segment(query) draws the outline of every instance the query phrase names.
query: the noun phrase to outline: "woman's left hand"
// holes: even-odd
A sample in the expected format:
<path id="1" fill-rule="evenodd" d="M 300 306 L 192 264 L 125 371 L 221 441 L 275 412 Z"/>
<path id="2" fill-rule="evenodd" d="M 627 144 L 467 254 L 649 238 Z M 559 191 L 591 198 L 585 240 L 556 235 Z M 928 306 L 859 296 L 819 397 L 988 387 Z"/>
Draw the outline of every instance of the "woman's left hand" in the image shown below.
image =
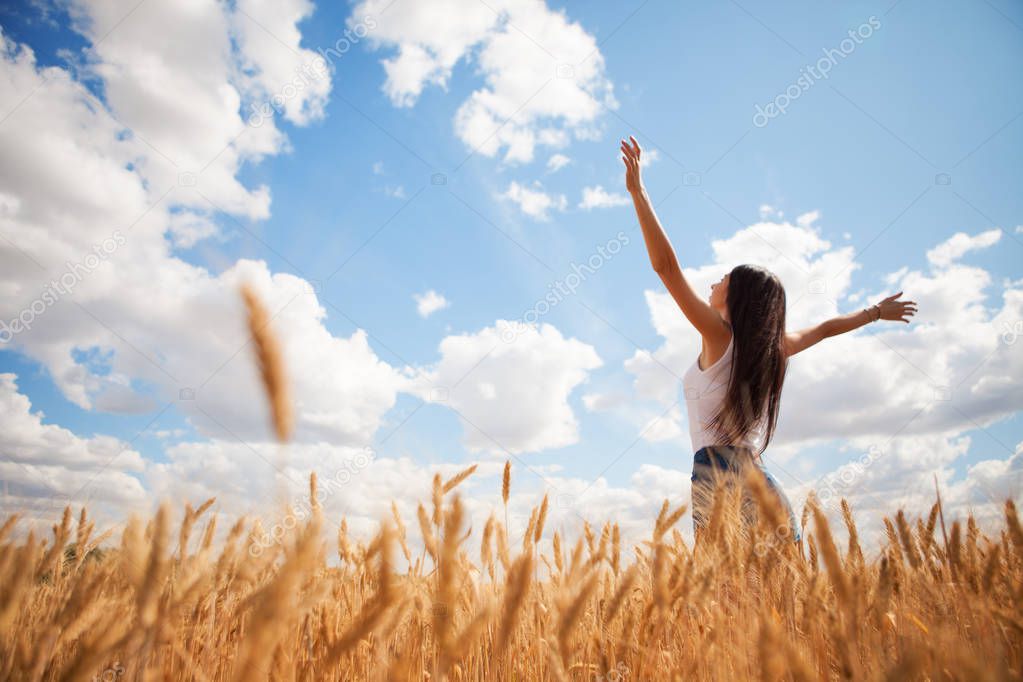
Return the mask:
<path id="1" fill-rule="evenodd" d="M 908 318 L 915 314 L 917 310 L 917 304 L 913 301 L 901 301 L 896 299 L 904 293 L 901 291 L 886 298 L 877 304 L 880 309 L 880 319 L 895 321 L 909 322 Z"/>

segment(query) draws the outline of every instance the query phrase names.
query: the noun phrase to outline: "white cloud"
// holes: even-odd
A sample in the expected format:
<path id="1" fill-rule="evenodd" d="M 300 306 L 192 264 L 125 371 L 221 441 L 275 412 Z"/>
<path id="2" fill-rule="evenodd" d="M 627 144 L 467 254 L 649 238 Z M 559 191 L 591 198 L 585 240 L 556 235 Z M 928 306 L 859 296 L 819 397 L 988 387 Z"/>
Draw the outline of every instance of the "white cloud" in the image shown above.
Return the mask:
<path id="1" fill-rule="evenodd" d="M 168 227 L 173 245 L 177 248 L 188 249 L 203 240 L 215 236 L 219 236 L 220 232 L 216 224 L 208 216 L 187 211 L 171 213 L 168 218 Z"/>
<path id="2" fill-rule="evenodd" d="M 411 3 L 397 11 L 383 12 L 391 0 L 365 0 L 353 10 L 353 17 L 372 15 L 377 25 L 368 38 L 374 46 L 396 51 L 382 61 L 386 75 L 384 90 L 396 106 L 413 106 L 426 86 L 446 87 L 456 62 L 472 60 L 485 83 L 462 103 L 455 116 L 455 131 L 467 146 L 486 156 L 496 156 L 503 148 L 506 161 L 529 162 L 537 146 L 564 147 L 572 136 L 591 139 L 597 119 L 604 109 L 617 107 L 595 37 L 567 17 L 564 11 L 551 10 L 543 1 L 496 0 L 485 4 L 440 0 L 429 3 Z"/>
<path id="3" fill-rule="evenodd" d="M 539 182 L 535 182 L 532 187 L 521 185 L 517 181 L 512 181 L 505 192 L 498 195 L 499 199 L 507 199 L 517 204 L 522 212 L 529 216 L 542 221 L 548 220 L 550 210 L 563 211 L 567 208 L 567 200 L 565 196 L 560 194 L 556 195 L 545 193 Z"/>
<path id="4" fill-rule="evenodd" d="M 1005 499 L 1023 500 L 1023 441 L 1007 459 L 984 459 L 968 467 L 965 475 L 956 479 L 953 464 L 971 449 L 971 437 L 947 433 L 892 438 L 881 443 L 869 438 L 852 438 L 843 447 L 849 457 L 842 465 L 822 476 L 797 483 L 775 466 L 775 475 L 783 480 L 793 504 L 800 508 L 811 488 L 821 502 L 840 538 L 845 536 L 840 510 L 840 499 L 846 499 L 852 508 L 863 544 L 869 548 L 878 548 L 884 537 L 883 516 L 893 517 L 898 509 L 904 509 L 911 519 L 915 515 L 925 516 L 936 500 L 936 484 L 940 491 L 945 522 L 949 526 L 957 519 L 964 523 L 967 514 L 974 514 L 982 528 L 990 528 L 1004 518 Z"/>
<path id="5" fill-rule="evenodd" d="M 452 407 L 463 421 L 465 446 L 472 452 L 482 451 L 520 453 L 565 446 L 577 442 L 579 437 L 577 420 L 568 401 L 569 394 L 587 378 L 589 371 L 601 366 L 602 362 L 593 347 L 574 338 L 565 338 L 553 325 L 545 324 L 520 330 L 510 343 L 503 334 L 513 330 L 513 322 L 499 321 L 477 332 L 448 336 L 440 343 L 441 358 L 434 366 L 420 370 L 414 389 L 423 399 Z"/>
<path id="6" fill-rule="evenodd" d="M 5 508 L 22 511 L 30 517 L 52 522 L 68 501 L 80 502 L 87 499 L 106 521 L 119 516 L 127 509 L 141 507 L 149 499 L 136 475 L 144 470 L 144 461 L 139 453 L 118 439 L 100 435 L 83 438 L 57 425 L 43 423 L 43 413 L 32 412 L 30 400 L 19 392 L 15 374 L 0 373 L 0 479 L 4 482 Z"/>
<path id="7" fill-rule="evenodd" d="M 551 173 L 556 172 L 567 165 L 572 162 L 570 158 L 560 153 L 555 153 L 547 160 L 547 170 Z"/>
<path id="8" fill-rule="evenodd" d="M 586 210 L 608 208 L 629 205 L 630 199 L 626 196 L 619 193 L 613 193 L 607 192 L 602 186 L 598 185 L 593 187 L 585 187 L 582 191 L 582 198 L 579 204 L 579 208 Z"/>
<path id="9" fill-rule="evenodd" d="M 797 216 L 796 223 L 799 227 L 812 228 L 814 224 L 820 217 L 820 212 L 816 210 L 813 210 Z"/>
<path id="10" fill-rule="evenodd" d="M 952 502 L 962 506 L 986 504 L 992 504 L 1000 507 L 1004 499 L 1019 499 L 1023 493 L 1023 441 L 1016 445 L 1014 453 L 1007 459 L 985 459 L 970 466 L 963 481 L 952 487 Z"/>
<path id="11" fill-rule="evenodd" d="M 153 432 L 154 436 L 161 439 L 176 438 L 180 438 L 185 436 L 187 432 L 183 429 L 160 429 Z"/>
<path id="12" fill-rule="evenodd" d="M 677 407 L 673 406 L 665 413 L 651 417 L 643 427 L 640 433 L 644 439 L 650 442 L 660 442 L 680 439 L 686 432 L 682 426 L 682 411 Z"/>
<path id="13" fill-rule="evenodd" d="M 371 347 L 365 330 L 357 330 L 348 338 L 333 336 L 322 324 L 327 313 L 302 279 L 284 273 L 271 274 L 264 264 L 243 260 L 221 275 L 215 289 L 205 295 L 218 304 L 221 320 L 208 322 L 208 330 L 223 329 L 216 340 L 212 335 L 193 333 L 187 344 L 183 338 L 177 345 L 186 347 L 201 343 L 214 352 L 199 376 L 206 376 L 240 347 L 237 339 L 244 338 L 244 327 L 237 304 L 221 299 L 235 296 L 238 281 L 249 281 L 260 294 L 273 316 L 274 328 L 281 339 L 298 415 L 295 437 L 300 440 L 321 440 L 350 445 L 367 444 L 406 383 L 397 370 L 378 358 Z M 198 390 L 195 402 L 179 403 L 205 433 L 221 437 L 233 433 L 245 438 L 264 439 L 268 433 L 262 401 L 237 401 L 237 395 L 259 396 L 258 378 L 247 354 L 238 361 L 226 364 Z M 195 311 L 201 311 L 200 300 L 189 301 Z"/>
<path id="14" fill-rule="evenodd" d="M 974 235 L 969 235 L 963 232 L 959 232 L 935 247 L 927 251 L 927 259 L 933 265 L 939 267 L 945 267 L 960 259 L 964 255 L 971 251 L 983 249 L 992 246 L 1000 240 L 1002 233 L 1001 229 L 996 228 Z"/>
<path id="15" fill-rule="evenodd" d="M 329 66 L 319 53 L 300 47 L 302 35 L 297 25 L 312 14 L 315 6 L 307 0 L 239 0 L 231 16 L 233 33 L 237 38 L 242 57 L 242 67 L 246 76 L 243 82 L 251 99 L 282 109 L 287 120 L 298 125 L 304 125 L 323 116 L 323 111 L 331 89 Z"/>
<path id="16" fill-rule="evenodd" d="M 417 312 L 421 317 L 426 318 L 435 312 L 450 306 L 450 302 L 442 295 L 431 289 L 421 294 L 414 294 L 414 298 L 417 304 Z"/>
<path id="17" fill-rule="evenodd" d="M 144 3 L 93 49 L 93 66 L 113 113 L 63 68 L 37 68 L 32 51 L 4 39 L 0 67 L 0 99 L 23 102 L 0 127 L 0 152 L 9 162 L 0 167 L 0 229 L 9 241 L 0 242 L 0 321 L 6 330 L 17 317 L 30 321 L 30 328 L 5 343 L 45 367 L 62 394 L 81 408 L 125 412 L 154 409 L 174 402 L 203 434 L 258 440 L 268 436 L 265 406 L 259 398 L 239 400 L 238 395 L 260 396 L 236 285 L 250 279 L 266 299 L 283 344 L 300 414 L 295 438 L 357 444 L 368 441 L 404 383 L 399 372 L 377 358 L 361 329 L 346 338 L 332 336 L 323 325 L 326 313 L 307 282 L 294 274 L 272 274 L 263 262 L 241 261 L 216 273 L 174 257 L 171 244 L 184 248 L 215 234 L 209 200 L 229 213 L 252 217 L 266 216 L 270 203 L 267 188 L 249 190 L 235 178 L 242 162 L 282 150 L 285 141 L 270 118 L 257 127 L 246 127 L 240 115 L 250 83 L 235 83 L 243 62 L 234 61 L 230 38 L 231 23 L 241 19 L 217 3 L 194 7 Z M 100 36 L 122 16 L 107 3 L 74 7 L 86 37 Z M 301 11 L 275 6 L 282 18 L 264 17 L 256 7 L 243 5 L 271 31 L 298 45 L 292 23 L 310 8 L 299 2 Z M 80 351 L 104 354 L 107 367 L 97 369 L 80 358 Z M 72 292 L 54 296 L 53 282 L 67 275 L 74 284 Z M 309 99 L 291 116 L 299 122 L 313 116 L 314 101 Z M 154 41 L 152 35 L 189 35 L 190 41 Z M 269 74 L 269 55 L 260 55 L 257 61 Z M 187 183 L 178 185 L 179 172 L 193 171 Z M 184 391 L 195 391 L 195 400 L 178 400 Z M 53 303 L 27 309 L 48 296 Z M 76 263 L 79 282 L 66 267 Z M 288 54 L 279 43 L 273 53 Z"/>
<path id="18" fill-rule="evenodd" d="M 149 478 L 154 498 L 200 501 L 217 496 L 216 510 L 231 517 L 241 514 L 264 517 L 273 522 L 274 504 L 286 490 L 295 512 L 306 510 L 309 472 L 316 470 L 325 517 L 336 523 L 346 517 L 352 534 L 367 540 L 383 518 L 390 517 L 392 499 L 408 527 L 408 539 L 414 554 L 422 546 L 415 518 L 417 504 L 421 501 L 429 505 L 431 480 L 435 471 L 448 479 L 473 461 L 425 466 L 404 457 L 395 458 L 370 451 L 315 444 L 292 448 L 286 460 L 276 459 L 274 447 L 262 447 L 257 451 L 235 442 L 213 441 L 205 443 L 183 443 L 169 449 L 166 463 L 152 464 Z M 511 458 L 512 475 L 507 517 L 513 544 L 521 541 L 532 509 L 540 503 L 545 493 L 551 495 L 543 543 L 549 543 L 555 529 L 570 539 L 581 535 L 583 518 L 593 523 L 616 522 L 621 526 L 624 547 L 646 540 L 664 498 L 675 507 L 689 499 L 689 473 L 644 464 L 621 486 L 611 486 L 603 477 L 595 480 L 560 475 L 560 465 L 526 464 Z M 471 527 L 481 529 L 492 511 L 505 518 L 500 484 L 504 463 L 501 458 L 478 461 L 478 470 L 459 487 Z M 691 523 L 686 516 L 677 526 L 684 535 L 691 538 Z"/>
<path id="19" fill-rule="evenodd" d="M 308 9 L 307 3 L 291 1 L 263 8 L 241 2 L 236 13 L 225 5 L 209 2 L 190 6 L 174 3 L 147 3 L 133 10 L 124 22 L 126 9 L 118 3 L 80 2 L 72 5 L 79 29 L 94 44 L 88 49 L 91 74 L 103 81 L 104 100 L 118 120 L 111 119 L 101 104 L 94 116 L 83 113 L 75 118 L 92 117 L 104 127 L 128 127 L 132 144 L 126 145 L 139 174 L 150 183 L 151 200 L 178 184 L 181 174 L 191 172 L 195 185 L 175 194 L 174 201 L 199 211 L 211 212 L 207 198 L 228 212 L 264 219 L 269 213 L 269 192 L 265 186 L 249 190 L 235 176 L 242 162 L 278 152 L 286 144 L 272 117 L 250 126 L 247 106 L 264 104 L 267 92 L 276 91 L 292 79 L 295 61 L 311 54 L 298 48 L 296 24 Z M 315 85 L 302 91 L 285 104 L 285 116 L 298 124 L 316 116 L 330 81 L 329 74 Z M 249 26 L 253 22 L 239 12 L 245 11 L 289 44 L 290 50 L 276 43 L 272 50 Z M 65 101 L 49 115 L 73 123 L 67 115 L 72 102 L 86 98 L 77 84 L 63 93 Z M 40 107 L 61 91 L 49 85 L 37 92 L 25 106 Z M 153 35 L 189 36 L 186 40 L 152 40 Z M 105 135 L 101 128 L 89 136 L 92 144 L 100 143 Z M 77 128 L 68 138 L 80 142 L 87 138 Z M 32 114 L 22 107 L 15 115 L 26 120 Z M 55 68 L 64 84 L 70 86 L 66 72 Z M 237 50 L 232 50 L 232 32 L 237 32 Z M 286 73 L 286 81 L 275 80 Z"/>
<path id="20" fill-rule="evenodd" d="M 599 412 L 608 410 L 622 405 L 628 400 L 628 396 L 621 392 L 595 392 L 582 395 L 583 404 L 589 412 Z"/>
<path id="21" fill-rule="evenodd" d="M 167 447 L 165 461 L 146 462 L 127 449 L 71 503 L 86 504 L 103 525 L 123 519 L 127 511 L 146 511 L 162 500 L 199 502 L 215 496 L 215 512 L 227 517 L 226 528 L 239 515 L 262 517 L 268 525 L 280 519 L 282 492 L 290 501 L 292 514 L 305 513 L 309 472 L 316 471 L 319 479 L 320 501 L 329 520 L 347 519 L 353 534 L 366 540 L 395 503 L 409 528 L 409 541 L 415 551 L 421 546 L 414 520 L 416 503 L 430 500 L 430 481 L 435 470 L 447 479 L 472 461 L 424 466 L 404 457 L 396 458 L 369 449 L 318 443 L 297 443 L 283 453 L 274 444 L 217 440 L 181 443 Z M 934 474 L 941 488 L 947 524 L 971 511 L 985 523 L 999 516 L 1005 497 L 1020 499 L 1023 476 L 1023 441 L 1007 459 L 985 459 L 971 466 L 964 477 L 954 481 L 950 464 L 967 452 L 971 439 L 940 434 L 928 437 L 897 438 L 876 451 L 876 459 L 864 460 L 871 439 L 851 439 L 846 447 L 850 462 L 825 476 L 797 483 L 772 459 L 768 464 L 784 487 L 798 514 L 808 491 L 813 488 L 831 517 L 837 536 L 843 535 L 837 501 L 844 496 L 852 505 L 864 546 L 870 551 L 882 537 L 880 517 L 900 507 L 923 514 L 933 501 Z M 526 465 L 514 459 L 508 513 L 512 536 L 517 539 L 525 529 L 531 510 L 547 492 L 552 497 L 544 543 L 558 528 L 567 539 L 580 532 L 583 518 L 597 525 L 608 519 L 621 525 L 625 546 L 640 542 L 648 533 L 663 499 L 674 507 L 690 501 L 688 466 L 666 468 L 642 463 L 623 484 L 612 486 L 604 478 L 562 477 L 559 466 Z M 10 376 L 0 376 L 0 426 L 0 449 L 17 453 L 36 470 L 44 470 L 52 486 L 63 487 L 55 504 L 32 486 L 33 470 L 19 471 L 8 456 L 0 466 L 11 495 L 41 530 L 57 516 L 66 496 L 76 495 L 83 474 L 97 465 L 87 459 L 124 445 L 104 436 L 82 439 L 61 428 L 40 424 L 39 414 L 30 415 L 27 399 L 17 393 Z M 504 465 L 500 458 L 480 460 L 477 472 L 460 487 L 473 528 L 481 528 L 490 512 L 502 509 L 499 479 Z M 691 517 L 687 513 L 677 525 L 684 537 L 691 539 Z M 134 476 L 144 466 L 145 491 Z M 488 381 L 479 385 L 501 390 Z M 38 464 L 44 457 L 56 464 Z"/>

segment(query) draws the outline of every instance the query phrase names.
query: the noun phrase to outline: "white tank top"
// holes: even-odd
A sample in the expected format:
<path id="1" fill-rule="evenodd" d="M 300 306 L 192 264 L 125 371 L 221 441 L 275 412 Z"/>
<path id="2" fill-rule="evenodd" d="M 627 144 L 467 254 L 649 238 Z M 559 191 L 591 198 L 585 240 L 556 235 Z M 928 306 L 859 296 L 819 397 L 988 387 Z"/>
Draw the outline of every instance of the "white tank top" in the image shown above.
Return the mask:
<path id="1" fill-rule="evenodd" d="M 694 453 L 704 446 L 717 445 L 727 445 L 744 446 L 757 450 L 761 435 L 759 430 L 755 431 L 736 443 L 721 443 L 711 427 L 711 422 L 725 398 L 730 377 L 731 367 L 731 357 L 734 334 L 720 359 L 702 371 L 699 367 L 699 355 L 683 376 L 683 387 L 687 408 L 690 434 Z"/>

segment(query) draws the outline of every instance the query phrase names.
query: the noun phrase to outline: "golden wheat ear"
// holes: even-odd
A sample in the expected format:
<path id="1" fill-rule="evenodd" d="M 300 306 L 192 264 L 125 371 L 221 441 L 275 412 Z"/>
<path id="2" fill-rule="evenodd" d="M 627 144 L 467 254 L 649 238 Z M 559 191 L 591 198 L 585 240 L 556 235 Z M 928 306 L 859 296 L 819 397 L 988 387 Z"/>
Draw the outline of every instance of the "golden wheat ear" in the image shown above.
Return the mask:
<path id="1" fill-rule="evenodd" d="M 293 428 L 293 412 L 283 359 L 283 353 L 279 340 L 272 330 L 270 317 L 266 308 L 249 283 L 243 283 L 240 288 L 248 316 L 247 321 L 264 387 L 270 404 L 271 415 L 276 435 L 282 443 L 290 438 Z"/>

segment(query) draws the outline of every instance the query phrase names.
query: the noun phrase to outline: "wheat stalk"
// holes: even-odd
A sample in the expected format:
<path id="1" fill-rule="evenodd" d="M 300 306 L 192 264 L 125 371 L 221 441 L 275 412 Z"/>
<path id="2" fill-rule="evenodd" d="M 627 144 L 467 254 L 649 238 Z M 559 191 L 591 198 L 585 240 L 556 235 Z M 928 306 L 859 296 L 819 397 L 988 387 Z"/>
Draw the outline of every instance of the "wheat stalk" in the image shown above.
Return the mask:
<path id="1" fill-rule="evenodd" d="M 252 286 L 246 283 L 241 285 L 241 292 L 247 311 L 247 321 L 263 386 L 270 403 L 272 421 L 278 440 L 284 442 L 290 438 L 294 423 L 293 411 L 280 342 L 271 328 L 271 319 L 266 308 Z"/>

